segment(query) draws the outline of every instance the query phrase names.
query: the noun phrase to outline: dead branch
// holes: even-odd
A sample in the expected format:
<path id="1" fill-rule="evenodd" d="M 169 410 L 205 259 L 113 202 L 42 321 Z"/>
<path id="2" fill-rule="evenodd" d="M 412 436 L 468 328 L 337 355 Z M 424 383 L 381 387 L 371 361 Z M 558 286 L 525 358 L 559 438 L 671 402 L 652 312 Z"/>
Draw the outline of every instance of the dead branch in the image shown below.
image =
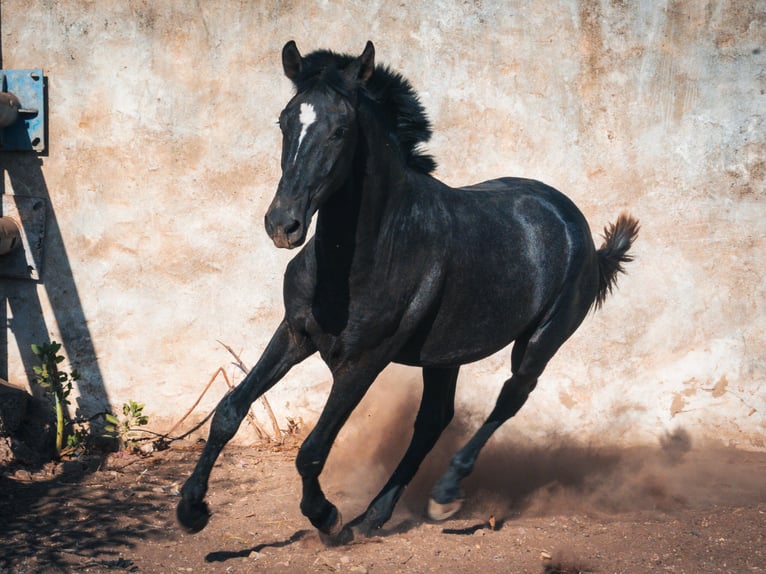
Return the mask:
<path id="1" fill-rule="evenodd" d="M 270 419 L 273 427 L 275 440 L 281 443 L 283 439 L 282 433 L 280 429 L 275 415 L 265 395 L 261 395 L 260 399 Z M 250 370 L 235 351 L 228 345 L 227 345 L 219 340 L 218 341 L 236 360 L 235 364 L 246 376 Z"/>
<path id="2" fill-rule="evenodd" d="M 265 440 L 266 442 L 270 442 L 271 438 L 268 433 L 257 420 L 251 410 L 248 410 L 247 417 L 249 422 L 256 432 L 260 440 Z M 229 389 L 233 391 L 234 387 L 228 377 L 224 375 L 225 380 Z"/>
<path id="3" fill-rule="evenodd" d="M 176 430 L 183 422 L 194 410 L 198 405 L 204 396 L 211 386 L 213 382 L 217 377 L 219 373 L 223 373 L 226 378 L 226 373 L 221 366 L 213 375 L 209 381 L 200 395 L 191 407 L 181 419 L 174 424 L 172 428 L 165 433 L 165 436 L 170 436 L 172 432 Z"/>
<path id="4" fill-rule="evenodd" d="M 234 387 L 231 382 L 223 367 L 219 367 L 212 376 L 200 395 L 188 411 L 184 414 L 182 418 L 174 424 L 172 428 L 162 435 L 157 435 L 163 438 L 168 438 L 186 419 L 196 408 L 220 373 L 223 377 L 230 392 Z M 271 439 L 269 435 L 251 412 L 248 412 L 247 417 L 249 422 L 254 429 L 259 440 L 264 440 L 269 443 Z M 205 420 L 209 418 L 209 416 Z"/>

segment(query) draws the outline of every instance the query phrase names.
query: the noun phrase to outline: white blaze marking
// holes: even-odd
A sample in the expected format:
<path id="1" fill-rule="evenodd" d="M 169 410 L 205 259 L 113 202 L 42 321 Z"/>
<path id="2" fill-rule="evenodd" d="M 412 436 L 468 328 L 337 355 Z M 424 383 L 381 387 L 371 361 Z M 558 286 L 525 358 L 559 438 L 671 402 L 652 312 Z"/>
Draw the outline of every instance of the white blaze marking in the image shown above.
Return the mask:
<path id="1" fill-rule="evenodd" d="M 302 126 L 296 151 L 293 162 L 295 162 L 303 140 L 307 133 L 308 129 L 316 120 L 316 113 L 312 104 L 308 103 L 302 103 L 300 107 L 300 113 L 299 120 Z"/>

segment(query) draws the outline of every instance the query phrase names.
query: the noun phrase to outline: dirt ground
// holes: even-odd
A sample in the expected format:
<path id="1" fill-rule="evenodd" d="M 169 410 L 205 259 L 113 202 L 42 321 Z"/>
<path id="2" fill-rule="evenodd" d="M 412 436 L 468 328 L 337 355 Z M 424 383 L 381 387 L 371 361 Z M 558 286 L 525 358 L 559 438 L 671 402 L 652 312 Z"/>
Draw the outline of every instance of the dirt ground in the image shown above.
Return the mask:
<path id="1" fill-rule="evenodd" d="M 391 522 L 380 536 L 326 549 L 298 510 L 300 483 L 293 464 L 297 439 L 279 447 L 228 447 L 212 474 L 208 501 L 214 513 L 206 530 L 191 536 L 177 529 L 174 514 L 180 485 L 192 469 L 200 448 L 195 442 L 143 457 L 116 454 L 50 464 L 37 471 L 14 467 L 0 468 L 0 573 L 89 572 L 285 572 L 383 573 L 388 572 L 488 573 L 503 572 L 523 573 L 766 572 L 766 455 L 720 448 L 692 449 L 682 434 L 657 447 L 626 450 L 563 445 L 544 449 L 489 445 L 467 484 L 465 506 L 457 516 L 441 524 L 430 524 L 422 517 L 429 487 L 447 463 L 447 452 L 435 451 L 403 497 Z M 323 483 L 326 491 L 348 520 L 361 511 L 391 470 L 396 449 L 382 441 L 361 453 L 352 451 L 341 441 L 327 465 Z"/>

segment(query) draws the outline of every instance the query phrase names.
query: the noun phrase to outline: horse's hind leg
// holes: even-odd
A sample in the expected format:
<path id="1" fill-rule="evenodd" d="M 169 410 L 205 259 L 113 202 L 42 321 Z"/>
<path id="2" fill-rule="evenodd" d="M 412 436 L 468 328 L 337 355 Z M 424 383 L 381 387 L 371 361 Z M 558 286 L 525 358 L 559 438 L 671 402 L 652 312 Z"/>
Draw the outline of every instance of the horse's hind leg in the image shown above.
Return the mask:
<path id="1" fill-rule="evenodd" d="M 208 440 L 192 474 L 187 480 L 181 490 L 182 497 L 177 509 L 177 517 L 181 525 L 189 532 L 198 532 L 206 526 L 209 518 L 209 511 L 204 499 L 211 470 L 220 452 L 237 431 L 252 402 L 268 390 L 286 374 L 292 366 L 309 356 L 314 350 L 313 345 L 307 339 L 295 336 L 284 321 L 273 336 L 262 356 L 256 365 L 231 393 L 226 395 L 217 406 L 211 425 Z"/>
<path id="2" fill-rule="evenodd" d="M 433 520 L 445 520 L 457 512 L 462 506 L 462 492 L 459 483 L 472 472 L 480 451 L 491 436 L 504 422 L 518 412 L 537 383 L 537 376 L 520 376 L 515 374 L 505 382 L 493 411 L 476 433 L 453 457 L 447 470 L 432 489 L 428 510 L 429 517 Z"/>
<path id="3" fill-rule="evenodd" d="M 401 461 L 388 481 L 363 514 L 349 524 L 354 531 L 366 536 L 389 520 L 396 504 L 408 483 L 412 480 L 422 461 L 435 444 L 441 434 L 454 416 L 454 398 L 459 367 L 445 369 L 423 368 L 423 393 L 419 410 L 415 422 L 411 442 Z"/>
<path id="4" fill-rule="evenodd" d="M 495 431 L 507 420 L 515 415 L 523 406 L 547 364 L 561 345 L 574 331 L 579 324 L 587 310 L 570 309 L 554 315 L 551 319 L 529 335 L 518 339 L 514 345 L 512 355 L 512 377 L 505 381 L 493 410 L 484 423 L 468 442 L 453 457 L 447 470 L 432 489 L 428 510 L 429 517 L 434 520 L 444 520 L 456 513 L 462 505 L 462 492 L 459 483 L 472 472 L 480 451 Z"/>

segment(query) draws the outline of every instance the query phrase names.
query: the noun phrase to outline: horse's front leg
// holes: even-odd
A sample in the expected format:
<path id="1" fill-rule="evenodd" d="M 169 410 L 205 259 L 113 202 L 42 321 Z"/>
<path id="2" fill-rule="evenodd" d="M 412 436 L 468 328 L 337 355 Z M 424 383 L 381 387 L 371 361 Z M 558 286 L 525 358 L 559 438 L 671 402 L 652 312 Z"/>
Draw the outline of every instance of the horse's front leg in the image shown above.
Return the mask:
<path id="1" fill-rule="evenodd" d="M 231 393 L 227 394 L 218 405 L 211 424 L 208 440 L 192 474 L 187 480 L 181 490 L 182 497 L 177 509 L 177 518 L 182 527 L 193 533 L 202 530 L 207 524 L 210 514 L 204 499 L 207 490 L 209 475 L 220 452 L 237 431 L 251 404 L 284 376 L 292 366 L 303 360 L 315 351 L 313 344 L 306 338 L 291 331 L 284 320 L 278 328 L 257 364 Z"/>
<path id="2" fill-rule="evenodd" d="M 322 539 L 326 544 L 331 545 L 348 542 L 351 538 L 350 533 L 344 530 L 341 514 L 335 506 L 327 500 L 320 486 L 319 478 L 335 438 L 353 410 L 359 403 L 382 368 L 353 368 L 333 369 L 334 381 L 329 397 L 315 427 L 303 443 L 296 458 L 296 467 L 302 479 L 302 498 L 300 506 L 302 512 L 318 530 Z"/>

